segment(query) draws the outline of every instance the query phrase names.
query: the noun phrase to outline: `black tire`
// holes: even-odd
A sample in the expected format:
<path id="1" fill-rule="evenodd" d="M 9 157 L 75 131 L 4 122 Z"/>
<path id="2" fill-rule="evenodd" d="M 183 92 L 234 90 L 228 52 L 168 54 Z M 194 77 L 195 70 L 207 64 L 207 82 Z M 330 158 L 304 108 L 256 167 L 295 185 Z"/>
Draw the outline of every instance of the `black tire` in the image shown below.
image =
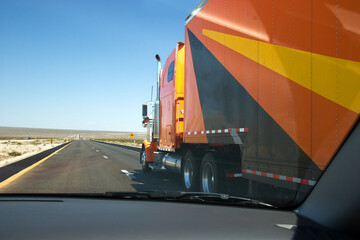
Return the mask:
<path id="1" fill-rule="evenodd" d="M 219 193 L 224 193 L 226 192 L 225 183 L 225 178 L 223 173 L 220 168 L 219 164 L 216 161 L 212 153 L 206 153 L 202 160 L 202 161 L 200 169 L 200 175 L 199 179 L 200 183 L 200 192 Z"/>
<path id="2" fill-rule="evenodd" d="M 151 172 L 151 167 L 150 169 L 149 164 L 150 163 L 146 162 L 146 154 L 145 149 L 141 151 L 140 156 L 140 163 L 142 167 L 143 172 L 147 173 Z"/>
<path id="3" fill-rule="evenodd" d="M 191 192 L 195 192 L 199 190 L 199 164 L 194 155 L 191 151 L 187 151 L 183 158 L 181 172 L 183 186 L 185 190 Z"/>

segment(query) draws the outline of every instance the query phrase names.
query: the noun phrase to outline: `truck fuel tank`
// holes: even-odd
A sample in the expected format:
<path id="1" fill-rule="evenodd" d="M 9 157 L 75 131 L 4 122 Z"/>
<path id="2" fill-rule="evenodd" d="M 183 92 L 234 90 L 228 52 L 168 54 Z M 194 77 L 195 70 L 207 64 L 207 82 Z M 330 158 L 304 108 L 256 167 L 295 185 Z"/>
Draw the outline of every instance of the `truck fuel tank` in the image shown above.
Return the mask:
<path id="1" fill-rule="evenodd" d="M 165 154 L 162 160 L 163 166 L 169 171 L 176 173 L 181 174 L 181 157 L 179 154 L 173 153 L 169 153 Z"/>

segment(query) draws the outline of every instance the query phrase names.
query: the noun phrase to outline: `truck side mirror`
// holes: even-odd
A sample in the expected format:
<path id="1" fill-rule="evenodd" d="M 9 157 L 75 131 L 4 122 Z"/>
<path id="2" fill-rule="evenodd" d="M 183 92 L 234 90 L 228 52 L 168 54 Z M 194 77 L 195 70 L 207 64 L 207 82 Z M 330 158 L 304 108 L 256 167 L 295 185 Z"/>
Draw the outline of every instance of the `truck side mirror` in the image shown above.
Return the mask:
<path id="1" fill-rule="evenodd" d="M 142 107 L 142 116 L 143 118 L 147 117 L 147 104 L 143 104 Z"/>

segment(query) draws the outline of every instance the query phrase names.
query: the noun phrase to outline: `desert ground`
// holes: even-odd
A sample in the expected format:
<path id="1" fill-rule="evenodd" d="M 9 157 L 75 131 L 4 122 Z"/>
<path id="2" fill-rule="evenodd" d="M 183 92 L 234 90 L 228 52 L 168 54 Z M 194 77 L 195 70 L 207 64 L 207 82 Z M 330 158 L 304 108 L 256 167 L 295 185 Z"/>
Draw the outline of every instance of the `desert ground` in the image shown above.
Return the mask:
<path id="1" fill-rule="evenodd" d="M 52 144 L 50 139 L 30 139 L 26 140 L 12 139 L 9 140 L 0 140 L 0 167 L 5 166 L 14 162 L 16 162 L 31 156 L 38 153 L 57 146 L 68 141 L 65 139 L 53 139 Z"/>

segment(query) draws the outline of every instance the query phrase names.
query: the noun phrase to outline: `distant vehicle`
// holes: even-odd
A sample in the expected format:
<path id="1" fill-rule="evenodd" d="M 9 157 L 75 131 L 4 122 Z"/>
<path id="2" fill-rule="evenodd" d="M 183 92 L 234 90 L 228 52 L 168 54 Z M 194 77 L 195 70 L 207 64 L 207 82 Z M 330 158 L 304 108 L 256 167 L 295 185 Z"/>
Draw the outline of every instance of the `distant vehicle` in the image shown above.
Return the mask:
<path id="1" fill-rule="evenodd" d="M 31 140 L 33 138 L 29 137 L 28 136 L 28 140 Z"/>
<path id="2" fill-rule="evenodd" d="M 301 201 L 316 183 L 324 170 L 359 119 L 360 105 L 360 93 L 358 52 L 353 51 L 353 46 L 360 46 L 359 34 L 353 31 L 359 21 L 351 20 L 346 12 L 359 7 L 357 1 L 350 1 L 338 12 L 321 3 L 311 10 L 309 1 L 297 1 L 293 9 L 281 4 L 270 5 L 275 1 L 262 2 L 261 11 L 257 9 L 236 7 L 236 1 L 227 0 L 221 2 L 221 6 L 215 1 L 203 1 L 186 20 L 185 31 L 185 43 L 179 42 L 166 61 L 162 70 L 160 56 L 156 56 L 158 64 L 157 91 L 156 101 L 143 104 L 143 126 L 147 128 L 148 138 L 143 142 L 140 161 L 145 171 L 163 166 L 170 171 L 181 174 L 184 188 L 189 191 L 216 192 L 238 191 L 254 198 L 266 200 L 281 199 L 287 204 Z M 273 16 L 270 10 L 277 7 L 277 15 Z M 337 21 L 342 21 L 341 28 Z"/>

